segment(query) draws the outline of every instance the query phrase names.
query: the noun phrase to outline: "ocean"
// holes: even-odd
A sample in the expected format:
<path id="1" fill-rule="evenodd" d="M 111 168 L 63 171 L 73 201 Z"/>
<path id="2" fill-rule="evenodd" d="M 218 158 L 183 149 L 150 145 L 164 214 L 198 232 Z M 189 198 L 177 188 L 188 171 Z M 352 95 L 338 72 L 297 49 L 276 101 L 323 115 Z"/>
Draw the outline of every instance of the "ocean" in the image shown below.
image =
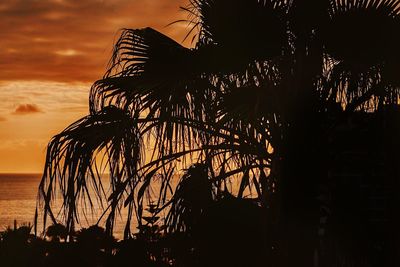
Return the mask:
<path id="1" fill-rule="evenodd" d="M 15 219 L 18 224 L 24 224 L 33 223 L 34 219 L 38 187 L 41 176 L 40 174 L 0 174 L 0 229 L 3 230 L 8 226 L 12 226 Z"/>
<path id="2" fill-rule="evenodd" d="M 9 226 L 13 227 L 15 219 L 18 225 L 27 224 L 33 225 L 38 192 L 38 188 L 42 174 L 0 174 L 0 232 Z M 80 223 L 77 227 L 77 229 L 95 224 L 102 213 L 99 203 L 94 202 L 93 214 L 86 214 L 86 218 L 80 211 Z M 120 216 L 117 217 L 114 229 L 114 237 L 122 240 L 125 225 L 124 221 L 128 213 L 127 209 L 122 209 Z M 37 232 L 39 234 L 43 233 L 42 221 L 42 217 L 38 216 L 38 226 Z M 132 217 L 131 232 L 137 232 L 137 224 Z M 108 182 L 106 178 L 103 178 L 102 181 L 106 191 Z M 166 215 L 166 210 L 160 214 L 162 222 Z M 177 176 L 174 180 L 176 184 L 179 178 L 179 177 Z M 104 226 L 104 220 L 100 222 L 100 226 Z M 157 185 L 155 185 L 155 191 L 158 191 Z M 61 200 L 55 206 L 60 206 Z M 238 185 L 232 187 L 237 189 Z"/>
<path id="3" fill-rule="evenodd" d="M 36 203 L 38 192 L 38 188 L 41 177 L 41 174 L 0 174 L 0 231 L 4 230 L 9 226 L 13 227 L 15 219 L 18 225 L 27 224 L 33 225 L 35 214 Z M 97 222 L 98 217 L 101 212 L 99 206 L 95 204 L 95 210 L 93 215 L 88 214 L 86 219 L 81 215 L 81 221 L 77 228 L 83 227 L 87 227 Z M 120 219 L 118 219 L 114 228 L 114 237 L 121 239 L 123 236 L 124 224 L 121 218 L 125 218 L 127 211 L 123 209 Z M 38 235 L 43 231 L 43 227 L 40 227 L 42 221 L 40 216 L 38 219 L 39 224 L 38 231 Z M 136 232 L 136 224 L 132 223 L 131 228 L 132 232 Z M 105 180 L 103 185 L 107 184 Z"/>

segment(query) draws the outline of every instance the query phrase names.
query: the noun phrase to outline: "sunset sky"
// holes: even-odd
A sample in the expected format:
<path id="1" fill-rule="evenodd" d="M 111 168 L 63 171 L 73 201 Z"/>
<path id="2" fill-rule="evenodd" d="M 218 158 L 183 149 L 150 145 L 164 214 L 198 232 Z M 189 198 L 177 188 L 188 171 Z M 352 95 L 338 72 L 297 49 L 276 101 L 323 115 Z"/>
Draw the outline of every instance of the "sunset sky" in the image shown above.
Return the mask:
<path id="1" fill-rule="evenodd" d="M 88 113 L 88 94 L 91 84 L 102 76 L 111 54 L 113 44 L 118 37 L 121 28 L 132 28 L 153 27 L 181 43 L 188 30 L 187 25 L 183 23 L 165 26 L 174 21 L 187 18 L 187 14 L 178 8 L 188 4 L 188 0 L 1 0 L 0 6 L 0 172 L 42 172 L 46 146 L 51 137 L 59 132 L 71 123 Z"/>

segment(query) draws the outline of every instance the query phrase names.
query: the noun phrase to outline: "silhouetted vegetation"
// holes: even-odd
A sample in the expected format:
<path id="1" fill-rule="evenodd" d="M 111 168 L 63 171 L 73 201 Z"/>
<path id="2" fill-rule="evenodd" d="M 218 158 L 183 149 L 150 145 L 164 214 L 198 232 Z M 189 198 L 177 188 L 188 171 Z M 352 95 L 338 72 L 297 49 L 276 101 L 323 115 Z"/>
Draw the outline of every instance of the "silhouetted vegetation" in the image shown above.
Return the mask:
<path id="1" fill-rule="evenodd" d="M 143 266 L 162 265 L 185 266 L 394 266 L 399 265 L 398 253 L 400 249 L 398 180 L 399 176 L 399 116 L 400 2 L 396 0 L 235 0 L 191 0 L 185 10 L 192 29 L 187 36 L 193 40 L 193 48 L 186 48 L 154 29 L 124 29 L 116 44 L 106 74 L 92 86 L 89 99 L 90 114 L 71 125 L 51 140 L 47 152 L 45 169 L 39 189 L 39 205 L 45 223 L 49 219 L 55 224 L 59 218 L 52 204 L 56 195 L 63 196 L 61 216 L 71 244 L 64 246 L 82 251 L 91 259 L 84 264 L 123 264 L 130 255 L 134 256 L 127 264 Z M 90 210 L 97 201 L 106 207 L 100 221 L 106 229 L 89 228 L 74 237 L 75 229 L 80 220 L 78 212 Z M 115 248 L 111 238 L 117 215 L 126 210 L 124 238 Z M 104 172 L 108 173 L 111 191 L 104 190 L 100 177 Z M 51 233 L 55 243 L 62 238 L 60 233 Z M 95 246 L 85 246 L 87 238 L 95 241 Z M 63 262 L 64 256 L 49 253 Z M 138 225 L 139 232 L 132 231 L 132 225 Z"/>
<path id="2" fill-rule="evenodd" d="M 67 243 L 59 238 L 59 231 L 66 228 L 60 224 L 48 226 L 45 234 L 49 238 L 45 239 L 32 235 L 30 226 L 21 226 L 7 229 L 0 233 L 0 244 L 1 266 L 14 266 L 18 267 L 27 266 L 102 266 L 116 266 L 127 265 L 135 262 L 134 266 L 171 266 L 165 262 L 170 259 L 167 254 L 161 258 L 156 252 L 156 247 L 160 245 L 162 241 L 161 237 L 151 241 L 138 234 L 138 235 L 128 240 L 118 241 L 105 233 L 104 229 L 96 225 L 83 229 L 71 234 Z"/>

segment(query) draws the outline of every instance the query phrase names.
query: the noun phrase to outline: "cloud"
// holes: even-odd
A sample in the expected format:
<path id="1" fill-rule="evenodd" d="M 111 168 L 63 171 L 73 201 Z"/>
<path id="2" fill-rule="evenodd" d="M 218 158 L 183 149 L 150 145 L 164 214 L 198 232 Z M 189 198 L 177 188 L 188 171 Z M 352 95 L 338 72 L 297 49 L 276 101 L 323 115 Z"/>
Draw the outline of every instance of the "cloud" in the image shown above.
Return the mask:
<path id="1" fill-rule="evenodd" d="M 156 29 L 181 42 L 188 30 L 177 23 L 168 27 L 164 26 L 174 21 L 187 18 L 187 14 L 179 11 L 179 6 L 186 6 L 190 0 L 135 0 L 79 0 L 2 0 L 0 4 L 0 68 L 0 81 L 27 80 L 32 80 L 68 82 L 93 82 L 102 77 L 111 54 L 113 44 L 118 37 L 118 31 L 122 28 L 140 28 L 148 26 Z"/>
<path id="2" fill-rule="evenodd" d="M 1 116 L 0 117 L 0 122 L 6 121 L 7 119 L 5 117 Z"/>
<path id="3" fill-rule="evenodd" d="M 35 113 L 41 113 L 43 112 L 37 105 L 33 104 L 22 104 L 18 105 L 13 113 L 15 115 L 25 115 Z"/>
<path id="4" fill-rule="evenodd" d="M 82 52 L 72 49 L 67 49 L 65 50 L 61 50 L 55 51 L 56 54 L 62 56 L 76 56 L 82 54 Z"/>
<path id="5" fill-rule="evenodd" d="M 63 112 L 70 112 L 74 113 L 78 111 L 82 114 L 85 114 L 88 110 L 88 100 L 91 83 L 65 83 L 55 82 L 33 81 L 15 81 L 11 82 L 0 82 L 0 98 L 3 104 L 0 107 L 0 114 L 7 114 L 21 104 L 32 103 L 40 107 L 46 107 L 46 113 L 47 115 L 62 111 Z"/>

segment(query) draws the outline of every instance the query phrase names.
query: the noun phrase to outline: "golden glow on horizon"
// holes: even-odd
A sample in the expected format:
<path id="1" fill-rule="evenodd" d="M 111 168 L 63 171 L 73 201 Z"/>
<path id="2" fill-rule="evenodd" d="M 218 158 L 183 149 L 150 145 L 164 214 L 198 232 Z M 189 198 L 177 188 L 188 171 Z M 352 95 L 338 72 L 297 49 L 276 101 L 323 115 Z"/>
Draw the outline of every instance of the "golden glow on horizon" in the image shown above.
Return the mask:
<path id="1" fill-rule="evenodd" d="M 108 1 L 96 0 L 44 0 L 40 1 L 28 0 L 4 0 L 0 5 L 0 59 L 0 137 L 0 172 L 24 172 L 37 173 L 42 171 L 46 146 L 51 137 L 88 112 L 88 95 L 91 84 L 103 75 L 115 41 L 121 28 L 133 28 L 152 27 L 181 42 L 188 30 L 184 24 L 165 25 L 180 19 L 186 19 L 186 14 L 179 11 L 179 6 L 187 6 L 188 0 L 157 1 L 153 0 L 112 0 Z"/>

